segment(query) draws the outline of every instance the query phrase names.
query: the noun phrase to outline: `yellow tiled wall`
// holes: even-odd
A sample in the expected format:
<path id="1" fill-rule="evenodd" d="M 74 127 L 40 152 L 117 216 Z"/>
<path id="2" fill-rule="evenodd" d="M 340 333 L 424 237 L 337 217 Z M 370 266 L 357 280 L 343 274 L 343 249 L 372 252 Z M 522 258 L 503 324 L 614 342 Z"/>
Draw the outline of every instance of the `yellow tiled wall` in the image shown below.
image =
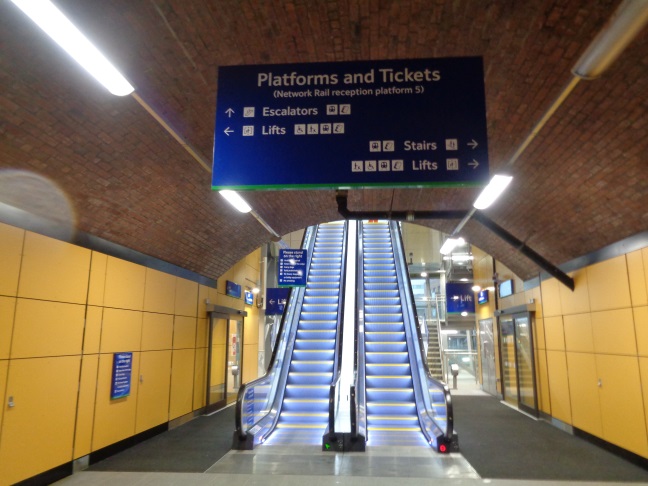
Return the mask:
<path id="1" fill-rule="evenodd" d="M 648 249 L 642 249 L 597 263 L 572 273 L 576 286 L 572 292 L 554 279 L 543 281 L 541 285 L 541 296 L 546 347 L 548 366 L 549 392 L 551 396 L 551 410 L 546 412 L 562 421 L 643 457 L 648 457 L 648 395 L 642 391 L 648 381 L 648 371 L 641 357 L 648 352 L 648 264 Z"/>
<path id="2" fill-rule="evenodd" d="M 522 290 L 522 283 L 500 263 L 496 263 L 500 279 L 515 278 L 515 295 L 499 301 L 499 308 L 503 309 L 533 302 L 535 306 L 534 339 L 538 402 L 541 411 L 557 419 L 648 459 L 648 247 L 594 264 L 571 273 L 576 286 L 573 292 L 555 279 L 544 280 L 539 287 L 526 291 Z M 479 250 L 473 249 L 475 282 L 483 286 L 488 280 L 492 259 Z M 493 309 L 477 307 L 477 320 L 493 316 Z"/>
<path id="3" fill-rule="evenodd" d="M 246 351 L 255 360 L 245 361 L 244 376 L 248 379 L 255 378 L 258 341 L 258 309 L 244 306 L 243 299 L 231 299 L 217 289 L 4 224 L 0 224 L 0 397 L 4 400 L 0 412 L 0 486 L 24 480 L 205 406 L 207 368 L 208 328 L 205 299 L 248 312 L 244 330 Z M 133 352 L 130 396 L 115 400 L 109 399 L 114 352 Z M 235 266 L 230 279 L 242 284 L 246 279 L 257 281 L 259 273 L 259 251 Z M 215 351 L 218 362 L 225 362 L 224 342 Z M 14 406 L 8 406 L 10 396 Z"/>

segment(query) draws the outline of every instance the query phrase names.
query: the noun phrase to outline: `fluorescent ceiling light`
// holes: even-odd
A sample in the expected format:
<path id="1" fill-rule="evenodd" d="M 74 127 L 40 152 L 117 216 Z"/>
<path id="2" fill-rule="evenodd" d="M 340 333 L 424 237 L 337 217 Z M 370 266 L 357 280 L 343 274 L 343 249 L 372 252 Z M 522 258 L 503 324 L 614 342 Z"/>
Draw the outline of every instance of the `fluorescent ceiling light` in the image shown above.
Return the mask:
<path id="1" fill-rule="evenodd" d="M 239 194 L 234 191 L 230 190 L 222 190 L 218 193 L 223 197 L 233 206 L 239 211 L 243 213 L 249 213 L 252 208 L 248 204 Z"/>
<path id="2" fill-rule="evenodd" d="M 452 255 L 450 256 L 445 256 L 444 255 L 443 260 L 450 260 L 458 262 L 464 262 L 473 260 L 475 258 L 471 255 Z"/>
<path id="3" fill-rule="evenodd" d="M 644 0 L 624 0 L 619 6 L 603 29 L 592 42 L 580 58 L 572 70 L 573 74 L 584 79 L 594 79 L 598 77 L 612 64 L 639 33 L 648 22 L 648 3 Z"/>
<path id="4" fill-rule="evenodd" d="M 50 0 L 10 0 L 17 6 L 85 69 L 114 95 L 124 96 L 133 92 L 134 88 L 105 57 L 72 23 Z"/>
<path id="5" fill-rule="evenodd" d="M 456 246 L 465 244 L 465 240 L 462 238 L 448 238 L 439 250 L 441 254 L 446 255 L 452 252 Z"/>
<path id="6" fill-rule="evenodd" d="M 510 183 L 512 179 L 512 176 L 499 175 L 495 175 L 481 193 L 473 205 L 477 209 L 482 210 L 490 207 L 503 192 Z"/>

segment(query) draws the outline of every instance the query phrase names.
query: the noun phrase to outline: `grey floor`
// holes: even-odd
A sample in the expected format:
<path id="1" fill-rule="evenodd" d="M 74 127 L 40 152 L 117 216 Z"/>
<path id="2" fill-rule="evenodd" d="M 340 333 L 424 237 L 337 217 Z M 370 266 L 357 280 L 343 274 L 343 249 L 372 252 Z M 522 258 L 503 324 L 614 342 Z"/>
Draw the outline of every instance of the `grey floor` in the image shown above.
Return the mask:
<path id="1" fill-rule="evenodd" d="M 253 451 L 227 451 L 226 443 L 231 439 L 231 408 L 210 417 L 199 417 L 191 422 L 98 463 L 57 483 L 64 486 L 87 485 L 248 485 L 308 485 L 401 486 L 435 484 L 462 486 L 484 485 L 503 486 L 518 485 L 522 486 L 543 485 L 571 486 L 648 484 L 648 471 L 542 422 L 535 421 L 503 405 L 497 400 L 478 391 L 455 392 L 456 422 L 460 435 L 460 446 L 465 452 L 442 455 L 422 447 L 369 447 L 366 453 L 345 453 L 323 452 L 316 446 L 261 446 Z M 551 448 L 537 448 L 538 438 L 551 444 Z M 473 414 L 481 409 L 484 415 L 482 420 Z M 562 455 L 571 457 L 561 459 L 558 447 L 565 447 Z M 537 457 L 546 450 L 548 454 L 543 460 Z M 506 448 L 506 442 L 512 440 L 514 444 Z M 193 460 L 198 453 L 200 461 Z"/>

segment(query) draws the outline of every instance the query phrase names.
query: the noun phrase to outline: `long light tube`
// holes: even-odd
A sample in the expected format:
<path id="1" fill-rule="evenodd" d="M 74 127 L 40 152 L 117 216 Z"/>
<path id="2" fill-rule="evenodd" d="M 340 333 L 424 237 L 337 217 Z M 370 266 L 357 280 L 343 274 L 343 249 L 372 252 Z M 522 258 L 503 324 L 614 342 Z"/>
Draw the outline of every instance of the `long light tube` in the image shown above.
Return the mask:
<path id="1" fill-rule="evenodd" d="M 476 209 L 482 210 L 491 206 L 500 196 L 508 186 L 512 180 L 512 176 L 499 175 L 495 175 L 483 190 L 473 204 Z"/>
<path id="2" fill-rule="evenodd" d="M 446 255 L 451 253 L 457 246 L 465 244 L 465 240 L 462 238 L 448 238 L 443 244 L 439 250 L 441 254 Z"/>
<path id="3" fill-rule="evenodd" d="M 230 190 L 222 190 L 218 193 L 224 198 L 234 207 L 239 211 L 243 213 L 247 213 L 251 211 L 252 208 L 249 205 L 239 194 L 234 191 Z"/>
<path id="4" fill-rule="evenodd" d="M 644 27 L 648 21 L 648 2 L 644 0 L 624 0 L 617 9 L 605 26 L 591 43 L 588 48 L 582 55 L 572 70 L 574 75 L 584 79 L 596 79 L 613 63 Z"/>
<path id="5" fill-rule="evenodd" d="M 110 62 L 72 23 L 50 0 L 10 0 L 15 4 L 87 71 L 113 94 L 119 96 L 124 96 L 133 92 L 134 88 Z"/>

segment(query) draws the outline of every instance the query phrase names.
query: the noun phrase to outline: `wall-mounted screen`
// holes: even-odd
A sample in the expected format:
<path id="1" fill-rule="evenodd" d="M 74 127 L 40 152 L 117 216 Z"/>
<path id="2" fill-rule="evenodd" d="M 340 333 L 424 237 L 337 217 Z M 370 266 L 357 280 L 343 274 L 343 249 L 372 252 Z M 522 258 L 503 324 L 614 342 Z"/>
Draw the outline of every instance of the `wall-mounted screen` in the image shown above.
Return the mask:
<path id="1" fill-rule="evenodd" d="M 500 298 L 509 297 L 507 296 L 513 295 L 514 291 L 513 280 L 508 280 L 501 282 L 499 286 L 499 294 Z"/>
<path id="2" fill-rule="evenodd" d="M 254 297 L 254 295 L 252 291 L 250 291 L 246 290 L 244 294 L 245 300 L 245 304 L 248 305 L 253 305 Z"/>
<path id="3" fill-rule="evenodd" d="M 489 299 L 489 291 L 486 289 L 484 289 L 479 292 L 478 297 L 478 304 L 483 304 L 488 303 Z"/>

